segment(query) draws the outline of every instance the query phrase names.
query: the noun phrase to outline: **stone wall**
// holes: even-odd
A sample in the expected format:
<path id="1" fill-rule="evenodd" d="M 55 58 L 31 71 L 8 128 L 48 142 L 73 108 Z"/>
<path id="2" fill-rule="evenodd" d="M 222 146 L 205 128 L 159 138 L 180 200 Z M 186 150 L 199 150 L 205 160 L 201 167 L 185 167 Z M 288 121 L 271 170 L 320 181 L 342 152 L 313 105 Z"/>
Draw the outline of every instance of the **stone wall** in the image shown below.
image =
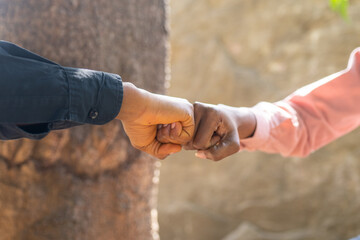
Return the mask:
<path id="1" fill-rule="evenodd" d="M 79 126 L 70 130 L 54 131 L 41 141 L 22 140 L 10 141 L 0 141 L 0 240 L 147 240 L 158 240 L 158 228 L 156 212 L 156 199 L 158 168 L 157 161 L 148 155 L 132 148 L 130 142 L 123 131 L 120 121 L 113 121 L 103 126 Z M 133 81 L 137 86 L 159 93 L 164 93 L 166 49 L 168 37 L 166 26 L 166 3 L 162 0 L 0 0 L 0 39 L 10 41 L 66 66 L 79 67 L 105 71 L 120 74 L 124 81 Z M 12 79 L 0 79 L 4 81 Z"/>
<path id="2" fill-rule="evenodd" d="M 359 129 L 321 149 L 305 159 L 289 158 L 261 153 L 240 153 L 217 163 L 194 158 L 194 152 L 185 152 L 174 156 L 162 162 L 159 203 L 160 236 L 165 240 L 299 240 L 331 240 L 346 239 L 360 234 L 360 164 Z M 298 88 L 346 67 L 350 52 L 360 44 L 360 0 L 350 1 L 350 22 L 346 22 L 330 10 L 327 0 L 306 0 L 302 1 L 284 0 L 172 0 L 171 8 L 172 79 L 168 94 L 196 101 L 226 104 L 236 106 L 251 106 L 262 100 L 269 101 L 280 100 Z"/>

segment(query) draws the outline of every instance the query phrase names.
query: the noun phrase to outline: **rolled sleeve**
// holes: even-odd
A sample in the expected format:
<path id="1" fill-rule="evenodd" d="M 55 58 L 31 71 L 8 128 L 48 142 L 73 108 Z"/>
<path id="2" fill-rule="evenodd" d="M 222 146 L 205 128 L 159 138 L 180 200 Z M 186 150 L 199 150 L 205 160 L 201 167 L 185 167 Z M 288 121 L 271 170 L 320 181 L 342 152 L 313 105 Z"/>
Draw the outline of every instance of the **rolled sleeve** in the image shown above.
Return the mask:
<path id="1" fill-rule="evenodd" d="M 62 129 L 84 124 L 104 124 L 114 119 L 120 111 L 123 95 L 123 88 L 121 79 L 119 75 L 97 71 L 67 67 L 61 66 L 14 44 L 0 40 L 0 139 L 12 139 L 24 137 L 35 139 L 40 139 L 52 130 Z"/>
<path id="2" fill-rule="evenodd" d="M 79 123 L 95 124 L 98 125 L 104 124 L 114 119 L 120 111 L 123 95 L 123 90 L 121 78 L 119 75 L 114 74 L 83 69 L 64 67 L 64 71 L 68 81 L 69 87 L 69 121 Z"/>

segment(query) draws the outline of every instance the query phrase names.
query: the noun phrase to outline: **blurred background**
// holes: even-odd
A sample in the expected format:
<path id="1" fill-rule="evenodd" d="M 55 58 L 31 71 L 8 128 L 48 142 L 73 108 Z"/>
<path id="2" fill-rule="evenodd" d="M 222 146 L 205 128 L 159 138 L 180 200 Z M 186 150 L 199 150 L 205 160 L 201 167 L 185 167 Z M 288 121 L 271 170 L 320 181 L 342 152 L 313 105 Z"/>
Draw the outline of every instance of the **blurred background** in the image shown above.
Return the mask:
<path id="1" fill-rule="evenodd" d="M 175 155 L 162 162 L 158 208 L 161 239 L 168 240 L 330 240 L 348 239 L 360 234 L 360 164 L 359 129 L 305 158 L 289 158 L 261 153 L 239 153 L 217 163 L 195 158 L 194 152 L 184 152 Z M 217 104 L 221 103 L 236 106 L 252 106 L 261 101 L 278 101 L 300 87 L 345 68 L 351 51 L 360 45 L 360 0 L 349 1 L 349 21 L 344 20 L 339 14 L 331 11 L 328 0 L 305 0 L 301 1 L 287 0 L 172 0 L 171 4 L 171 65 L 172 77 L 168 92 L 172 96 L 187 98 L 190 102 L 199 101 Z"/>

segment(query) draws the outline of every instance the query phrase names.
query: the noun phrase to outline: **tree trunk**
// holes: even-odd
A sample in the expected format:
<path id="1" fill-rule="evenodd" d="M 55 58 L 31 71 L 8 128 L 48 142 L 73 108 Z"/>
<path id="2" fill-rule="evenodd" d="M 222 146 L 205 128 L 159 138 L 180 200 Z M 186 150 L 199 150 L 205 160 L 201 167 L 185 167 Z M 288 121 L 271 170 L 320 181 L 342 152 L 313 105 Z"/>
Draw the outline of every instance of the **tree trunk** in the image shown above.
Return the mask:
<path id="1" fill-rule="evenodd" d="M 23 140 L 0 142 L 0 240 L 32 239 L 36 240 L 49 239 L 83 239 L 92 240 L 107 239 L 141 240 L 157 239 L 156 198 L 158 161 L 132 148 L 118 121 L 114 121 L 104 126 L 82 126 L 67 130 L 53 132 L 42 141 Z M 162 0 L 0 0 L 0 38 L 15 43 L 63 65 L 106 71 L 120 74 L 124 81 L 133 81 L 137 86 L 156 92 L 164 92 L 167 38 L 165 4 Z"/>

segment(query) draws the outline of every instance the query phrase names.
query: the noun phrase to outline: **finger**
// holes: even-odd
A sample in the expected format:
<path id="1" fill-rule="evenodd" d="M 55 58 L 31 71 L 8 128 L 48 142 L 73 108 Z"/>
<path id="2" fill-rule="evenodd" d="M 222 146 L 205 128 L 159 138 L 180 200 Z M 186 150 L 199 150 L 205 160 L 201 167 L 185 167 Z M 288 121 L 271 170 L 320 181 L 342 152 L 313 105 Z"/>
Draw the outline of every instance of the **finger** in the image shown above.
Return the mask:
<path id="1" fill-rule="evenodd" d="M 170 125 L 170 131 L 169 136 L 171 140 L 170 142 L 178 144 L 184 144 L 183 139 L 181 139 L 181 133 L 183 129 L 182 124 L 179 122 L 175 122 Z"/>
<path id="2" fill-rule="evenodd" d="M 180 122 L 174 122 L 170 124 L 165 124 L 161 126 L 163 127 L 158 127 L 157 134 L 157 140 L 163 143 L 173 143 L 183 145 L 187 144 L 191 139 L 193 134 L 189 132 L 194 132 L 192 131 L 194 130 L 189 130 L 189 128 L 183 127 L 182 123 Z M 192 129 L 195 127 L 191 126 Z"/>
<path id="3" fill-rule="evenodd" d="M 165 127 L 163 127 L 157 130 L 157 132 L 156 139 L 161 143 L 169 143 L 171 142 L 170 135 L 170 127 L 169 125 Z"/>
<path id="4" fill-rule="evenodd" d="M 177 141 L 178 143 L 183 145 L 187 143 L 192 140 L 194 133 L 194 124 L 193 124 L 189 126 L 183 125 L 183 122 L 182 124 L 182 132 L 181 130 L 179 137 L 178 135 Z"/>
<path id="5" fill-rule="evenodd" d="M 155 139 L 148 145 L 140 148 L 139 149 L 148 153 L 160 159 L 163 159 L 169 155 L 177 152 L 181 151 L 182 148 L 181 145 L 177 144 L 169 143 L 161 143 Z"/>
<path id="6" fill-rule="evenodd" d="M 240 147 L 240 143 L 239 138 L 237 135 L 236 131 L 233 131 L 232 133 L 228 135 L 222 140 L 217 144 L 206 150 L 202 150 L 197 152 L 196 155 L 197 157 L 204 158 L 216 161 L 220 160 L 235 153 L 239 151 Z"/>
<path id="7" fill-rule="evenodd" d="M 168 142 L 178 144 L 183 145 L 189 142 L 189 138 L 190 140 L 192 138 L 192 134 L 188 133 L 184 127 L 183 126 L 181 122 L 175 122 L 168 125 L 169 129 L 169 133 Z"/>
<path id="8" fill-rule="evenodd" d="M 206 110 L 206 106 L 202 103 L 198 102 L 196 102 L 193 104 L 194 108 L 194 112 L 195 128 L 195 134 L 198 130 L 198 128 L 200 124 L 204 114 Z"/>
<path id="9" fill-rule="evenodd" d="M 214 145 L 219 143 L 221 139 L 221 135 L 220 137 L 219 135 L 215 133 L 211 138 L 210 142 L 210 146 L 209 147 L 215 146 Z"/>
<path id="10" fill-rule="evenodd" d="M 178 138 L 184 143 L 185 143 L 191 140 L 193 136 L 195 123 L 194 122 L 194 114 L 193 105 L 188 102 L 187 100 L 183 99 L 166 96 L 154 94 L 152 94 L 155 100 L 157 111 L 154 111 L 154 115 L 149 122 L 152 124 L 167 124 L 179 121 L 182 125 L 182 131 Z"/>
<path id="11" fill-rule="evenodd" d="M 186 116 L 185 120 L 179 122 L 181 122 L 182 131 L 181 131 L 179 136 L 178 137 L 179 141 L 178 141 L 181 145 L 185 145 L 191 141 L 193 139 L 195 131 L 195 122 L 194 111 L 194 107 L 191 103 L 192 110 L 191 113 L 186 114 Z"/>
<path id="12" fill-rule="evenodd" d="M 182 139 L 180 139 L 180 135 L 182 130 L 182 126 L 180 122 L 175 122 L 170 124 L 169 124 L 165 127 L 163 127 L 157 130 L 157 140 L 162 143 L 166 143 L 183 144 Z"/>
<path id="13" fill-rule="evenodd" d="M 218 144 L 221 139 L 221 136 L 220 136 L 215 133 L 211 138 L 210 143 L 210 144 L 209 148 L 215 145 L 216 144 Z M 183 149 L 186 150 L 201 150 L 199 149 L 198 149 L 193 146 L 193 142 L 191 142 L 185 145 L 183 145 Z"/>
<path id="14" fill-rule="evenodd" d="M 194 139 L 201 123 L 201 119 L 202 119 L 205 112 L 206 112 L 206 108 L 205 104 L 199 102 L 195 102 L 193 105 L 194 109 L 194 117 L 195 123 L 194 134 L 193 138 L 186 144 L 182 147 L 186 150 L 197 150 L 193 145 Z"/>
<path id="15" fill-rule="evenodd" d="M 211 144 L 211 140 L 218 127 L 220 123 L 220 120 L 216 114 L 212 113 L 208 114 L 206 114 L 200 121 L 198 125 L 198 128 L 195 134 L 193 141 L 193 147 L 197 149 L 206 149 L 212 146 Z"/>

